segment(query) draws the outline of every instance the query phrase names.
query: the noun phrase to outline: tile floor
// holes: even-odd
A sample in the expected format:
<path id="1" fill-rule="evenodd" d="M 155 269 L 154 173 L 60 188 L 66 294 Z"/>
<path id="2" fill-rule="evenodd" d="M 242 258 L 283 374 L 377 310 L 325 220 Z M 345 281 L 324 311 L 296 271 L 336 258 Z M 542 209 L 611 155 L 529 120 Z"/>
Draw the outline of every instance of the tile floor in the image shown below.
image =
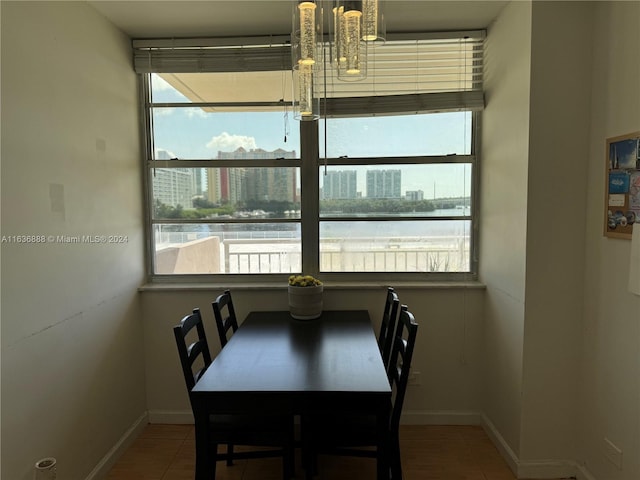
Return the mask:
<path id="1" fill-rule="evenodd" d="M 515 477 L 481 427 L 477 426 L 401 426 L 401 443 L 404 480 L 515 480 Z M 108 474 L 107 480 L 193 480 L 195 458 L 194 425 L 149 425 L 123 455 Z M 321 456 L 319 462 L 319 473 L 315 480 L 332 480 L 373 479 L 375 475 L 375 463 L 374 459 Z M 218 463 L 216 480 L 281 480 L 281 459 L 275 458 L 238 461 L 234 466 L 227 467 L 223 461 Z M 296 479 L 303 479 L 304 475 L 298 458 L 296 462 Z"/>

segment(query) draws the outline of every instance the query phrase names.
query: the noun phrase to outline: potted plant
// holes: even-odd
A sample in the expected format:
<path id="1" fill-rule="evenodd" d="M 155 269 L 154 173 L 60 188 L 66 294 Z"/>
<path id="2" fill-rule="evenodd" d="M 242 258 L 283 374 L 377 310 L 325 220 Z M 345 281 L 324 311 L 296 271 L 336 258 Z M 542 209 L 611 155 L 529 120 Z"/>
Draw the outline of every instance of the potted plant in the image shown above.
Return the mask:
<path id="1" fill-rule="evenodd" d="M 323 283 L 319 280 L 310 275 L 290 275 L 288 283 L 288 293 L 290 314 L 294 319 L 303 320 L 310 320 L 318 318 L 321 315 L 323 306 Z"/>

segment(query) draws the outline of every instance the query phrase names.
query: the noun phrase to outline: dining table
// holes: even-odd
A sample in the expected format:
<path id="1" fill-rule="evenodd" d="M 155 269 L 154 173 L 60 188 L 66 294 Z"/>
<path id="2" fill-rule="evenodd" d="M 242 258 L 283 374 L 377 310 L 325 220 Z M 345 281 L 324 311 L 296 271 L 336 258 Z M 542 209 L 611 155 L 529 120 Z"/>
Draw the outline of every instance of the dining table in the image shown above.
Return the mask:
<path id="1" fill-rule="evenodd" d="M 215 460 L 208 450 L 209 414 L 275 414 L 298 415 L 303 419 L 306 415 L 356 412 L 360 414 L 375 415 L 377 419 L 377 480 L 389 480 L 389 454 L 388 439 L 391 399 L 391 390 L 368 311 L 364 310 L 327 310 L 314 320 L 294 320 L 288 311 L 251 311 L 240 326 L 201 377 L 191 392 L 195 421 L 196 455 L 196 480 L 211 480 L 212 464 Z"/>

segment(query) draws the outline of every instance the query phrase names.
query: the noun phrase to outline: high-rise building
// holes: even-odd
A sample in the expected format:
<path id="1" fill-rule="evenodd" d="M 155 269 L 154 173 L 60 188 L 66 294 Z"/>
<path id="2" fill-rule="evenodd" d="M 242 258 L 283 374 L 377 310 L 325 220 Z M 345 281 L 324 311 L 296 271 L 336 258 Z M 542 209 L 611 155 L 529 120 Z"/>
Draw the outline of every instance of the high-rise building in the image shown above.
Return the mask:
<path id="1" fill-rule="evenodd" d="M 348 170 L 344 171 L 327 171 L 326 175 L 324 175 L 322 194 L 324 199 L 349 199 L 357 197 L 357 174 L 355 170 Z"/>
<path id="2" fill-rule="evenodd" d="M 228 168 L 230 167 L 223 167 L 221 168 L 209 168 L 207 174 L 207 179 L 208 187 L 207 194 L 208 200 L 214 203 L 235 203 L 242 199 L 243 184 L 247 169 L 240 167 Z"/>
<path id="3" fill-rule="evenodd" d="M 152 178 L 154 200 L 158 200 L 164 204 L 169 206 L 176 207 L 179 205 L 186 209 L 193 208 L 193 199 L 196 194 L 195 188 L 194 169 L 184 168 L 159 168 L 154 170 L 154 174 Z M 157 149 L 155 158 L 158 160 L 168 160 L 174 157 L 167 150 Z"/>
<path id="4" fill-rule="evenodd" d="M 216 168 L 208 168 L 207 171 L 207 198 L 210 202 L 215 203 L 220 203 L 222 199 L 221 192 L 221 188 L 220 169 Z"/>
<path id="5" fill-rule="evenodd" d="M 293 201 L 297 200 L 296 174 L 298 169 L 290 167 L 273 167 L 233 168 L 224 167 L 219 169 L 217 173 L 209 176 L 209 189 L 212 190 L 212 180 L 217 181 L 218 200 L 214 200 L 209 196 L 212 201 L 226 200 L 233 203 L 239 200 L 258 200 Z M 265 159 L 296 158 L 296 152 L 279 149 L 270 152 L 262 149 L 255 149 L 247 150 L 241 147 L 232 152 L 218 152 L 218 159 Z"/>
<path id="6" fill-rule="evenodd" d="M 369 198 L 401 198 L 401 169 L 394 169 L 392 170 L 367 170 L 366 175 L 366 179 L 367 191 L 366 196 Z"/>
<path id="7" fill-rule="evenodd" d="M 194 194 L 201 197 L 206 189 L 207 181 L 206 175 L 207 177 L 207 169 L 203 168 L 199 168 L 194 170 Z"/>
<path id="8" fill-rule="evenodd" d="M 424 200 L 424 192 L 421 190 L 417 190 L 409 191 L 410 190 L 406 191 L 405 197 L 407 201 L 420 201 Z"/>

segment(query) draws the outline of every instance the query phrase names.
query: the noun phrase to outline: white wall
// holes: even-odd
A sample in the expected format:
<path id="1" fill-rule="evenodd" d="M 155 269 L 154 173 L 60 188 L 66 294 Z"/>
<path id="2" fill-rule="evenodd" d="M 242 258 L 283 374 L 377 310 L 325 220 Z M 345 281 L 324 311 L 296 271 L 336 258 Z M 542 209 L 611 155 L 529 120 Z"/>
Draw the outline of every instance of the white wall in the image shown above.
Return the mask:
<path id="1" fill-rule="evenodd" d="M 607 138 L 640 130 L 640 6 L 640 2 L 598 2 L 595 13 L 595 27 L 591 36 L 594 57 L 593 72 L 593 92 L 591 100 L 591 133 L 588 143 L 589 150 L 587 159 L 588 181 L 585 269 L 584 296 L 584 326 L 582 334 L 582 361 L 579 426 L 576 437 L 580 440 L 578 460 L 585 470 L 598 480 L 637 480 L 640 476 L 640 298 L 627 291 L 630 250 L 630 240 L 612 239 L 603 236 L 603 199 L 605 188 L 605 143 Z M 605 436 L 623 451 L 621 471 L 604 456 L 604 440 Z"/>
<path id="2" fill-rule="evenodd" d="M 481 279 L 487 284 L 484 325 L 486 369 L 483 409 L 490 432 L 519 478 L 554 478 L 571 475 L 588 480 L 630 480 L 640 478 L 640 300 L 626 291 L 630 242 L 603 238 L 604 155 L 606 138 L 640 129 L 639 2 L 511 2 L 510 3 L 490 28 L 487 43 L 487 107 L 483 118 Z M 605 436 L 623 451 L 622 469 L 617 468 L 605 457 Z M 519 215 L 527 220 L 525 226 L 516 220 Z"/>
<path id="3" fill-rule="evenodd" d="M 487 286 L 484 315 L 483 342 L 484 372 L 483 411 L 498 441 L 503 443 L 508 455 L 518 455 L 520 448 L 520 436 L 525 293 L 525 273 L 527 222 L 529 123 L 529 97 L 531 66 L 531 4 L 527 2 L 512 2 L 506 6 L 494 24 L 489 28 L 486 44 L 485 76 L 486 108 L 483 114 L 481 173 L 481 200 L 480 278 Z"/>
<path id="4" fill-rule="evenodd" d="M 482 359 L 480 351 L 482 300 L 485 292 L 480 289 L 417 289 L 397 287 L 401 303 L 407 304 L 420 325 L 412 368 L 414 372 L 420 372 L 421 385 L 409 387 L 404 408 L 405 420 L 412 423 L 479 423 L 479 390 Z M 147 291 L 141 294 L 144 316 L 144 335 L 147 370 L 147 401 L 150 421 L 176 423 L 191 421 L 190 407 L 178 361 L 175 343 L 171 329 L 185 315 L 198 306 L 203 315 L 211 348 L 214 354 L 220 350 L 210 302 L 223 290 L 209 287 L 187 291 Z M 368 308 L 376 332 L 379 327 L 387 287 L 381 286 L 374 289 L 352 289 L 326 288 L 323 301 L 325 309 Z M 247 290 L 231 288 L 238 319 L 242 319 L 252 310 L 288 310 L 286 286 L 276 289 Z"/>
<path id="5" fill-rule="evenodd" d="M 143 279 L 143 244 L 140 153 L 136 78 L 132 71 L 129 40 L 83 2 L 1 2 L 2 80 L 2 235 L 82 236 L 109 235 L 127 236 L 123 243 L 67 244 L 52 239 L 36 244 L 2 242 L 2 479 L 32 480 L 34 464 L 38 459 L 51 455 L 58 459 L 58 479 L 85 480 L 123 436 L 146 412 L 139 298 L 136 289 Z"/>
<path id="6" fill-rule="evenodd" d="M 482 415 L 512 468 L 538 478 L 576 462 L 579 479 L 636 480 L 640 477 L 640 298 L 626 292 L 630 242 L 602 237 L 605 138 L 640 130 L 640 6 L 639 2 L 549 3 L 511 2 L 489 30 L 486 48 L 486 107 L 482 134 L 481 275 L 487 290 L 398 288 L 402 302 L 408 304 L 421 325 L 413 371 L 420 371 L 422 385 L 410 387 L 404 408 L 408 422 L 470 423 Z M 135 289 L 143 280 L 143 252 L 139 139 L 136 82 L 131 67 L 129 40 L 81 2 L 2 2 L 0 11 L 2 32 L 2 235 L 127 235 L 126 244 L 2 244 L 2 478 L 30 480 L 34 461 L 50 454 L 59 460 L 59 479 L 81 480 L 100 472 L 100 462 L 148 410 L 152 421 L 189 421 L 190 411 L 170 328 L 196 305 L 204 311 L 212 344 L 218 346 L 209 302 L 223 289 L 143 292 L 141 304 Z M 368 307 L 377 329 L 385 288 L 373 289 L 327 289 L 326 308 Z M 241 319 L 252 309 L 286 309 L 286 288 L 270 290 L 233 290 Z M 602 444 L 605 436 L 623 450 L 622 470 L 606 460 Z M 575 213 L 569 231 L 561 207 Z M 561 176 L 571 176 L 576 185 L 565 186 Z"/>
<path id="7" fill-rule="evenodd" d="M 590 37 L 593 27 L 593 2 L 547 2 L 535 1 L 532 10 L 532 20 L 528 189 L 526 291 L 525 312 L 522 421 L 520 460 L 524 467 L 530 462 L 565 462 L 575 458 L 575 430 L 581 331 L 583 312 L 584 244 L 587 165 L 589 134 L 592 54 L 590 42 L 582 41 Z"/>

